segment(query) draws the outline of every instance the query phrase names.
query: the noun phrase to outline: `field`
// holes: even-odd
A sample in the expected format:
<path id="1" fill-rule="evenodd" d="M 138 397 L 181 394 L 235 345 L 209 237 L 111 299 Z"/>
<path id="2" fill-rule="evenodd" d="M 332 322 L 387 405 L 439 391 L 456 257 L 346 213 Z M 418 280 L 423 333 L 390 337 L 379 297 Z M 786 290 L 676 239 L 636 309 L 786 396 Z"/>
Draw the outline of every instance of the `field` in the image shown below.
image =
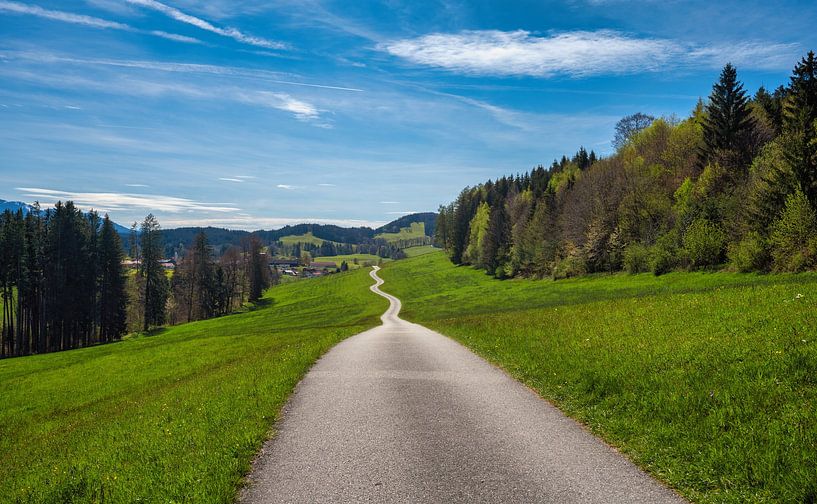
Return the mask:
<path id="1" fill-rule="evenodd" d="M 339 268 L 343 261 L 346 261 L 350 269 L 356 269 L 362 266 L 366 263 L 371 263 L 371 265 L 377 265 L 380 261 L 385 262 L 392 260 L 387 258 L 383 259 L 376 255 L 370 254 L 348 254 L 350 255 L 327 256 L 314 258 L 314 261 L 321 262 L 335 262 Z M 354 264 L 354 259 L 357 259 L 358 264 Z"/>
<path id="2" fill-rule="evenodd" d="M 409 258 L 434 252 L 440 250 L 431 245 L 425 245 L 421 246 L 411 247 L 404 249 L 404 251 Z"/>
<path id="3" fill-rule="evenodd" d="M 24 503 L 135 502 L 231 502 L 251 460 L 266 437 L 289 393 L 315 359 L 342 339 L 378 324 L 388 302 L 367 290 L 371 282 L 365 269 L 281 286 L 269 290 L 260 304 L 250 312 L 173 327 L 149 336 L 132 337 L 118 343 L 65 352 L 0 361 L 0 501 Z"/>
<path id="4" fill-rule="evenodd" d="M 294 245 L 298 243 L 307 243 L 318 246 L 322 244 L 325 240 L 314 236 L 312 232 L 308 232 L 301 235 L 291 235 L 285 236 L 280 238 L 280 242 L 285 245 Z"/>
<path id="5" fill-rule="evenodd" d="M 696 502 L 814 502 L 817 497 L 817 389 L 817 275 L 755 275 L 720 273 L 674 273 L 659 277 L 649 275 L 603 275 L 563 281 L 495 280 L 468 267 L 453 267 L 441 252 L 390 263 L 382 272 L 386 290 L 403 299 L 403 316 L 449 335 L 515 376 L 625 453 L 631 459 Z"/>
<path id="6" fill-rule="evenodd" d="M 410 223 L 410 227 L 401 228 L 399 232 L 395 233 L 382 233 L 375 236 L 378 239 L 383 239 L 389 242 L 394 242 L 402 240 L 416 239 L 425 237 L 425 224 L 421 222 Z"/>

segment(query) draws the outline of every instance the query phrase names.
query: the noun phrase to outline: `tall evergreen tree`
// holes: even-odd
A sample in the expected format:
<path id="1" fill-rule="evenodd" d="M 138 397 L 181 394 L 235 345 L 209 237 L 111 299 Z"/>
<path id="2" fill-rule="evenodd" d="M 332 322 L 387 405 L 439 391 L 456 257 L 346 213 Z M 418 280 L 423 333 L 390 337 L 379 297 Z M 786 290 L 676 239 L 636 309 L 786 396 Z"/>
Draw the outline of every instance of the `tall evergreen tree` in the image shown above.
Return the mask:
<path id="1" fill-rule="evenodd" d="M 165 321 L 168 290 L 168 283 L 162 266 L 160 262 L 163 250 L 160 226 L 157 219 L 150 213 L 142 222 L 140 239 L 141 249 L 141 262 L 139 272 L 143 282 L 142 300 L 143 304 L 143 330 L 148 330 L 151 326 L 162 325 Z"/>
<path id="2" fill-rule="evenodd" d="M 784 156 L 801 188 L 811 204 L 817 208 L 817 62 L 813 50 L 797 64 L 790 79 L 789 95 L 785 103 L 784 116 Z"/>
<path id="3" fill-rule="evenodd" d="M 120 338 L 126 331 L 127 304 L 126 279 L 122 264 L 124 257 L 121 239 L 108 215 L 104 216 L 100 233 L 99 260 L 100 279 L 99 284 L 99 341 L 104 342 L 110 342 Z"/>
<path id="4" fill-rule="evenodd" d="M 267 264 L 266 257 L 262 252 L 262 244 L 259 238 L 253 235 L 249 241 L 249 255 L 247 261 L 249 284 L 249 300 L 254 302 L 259 300 L 263 294 L 264 289 L 269 288 L 269 268 Z"/>
<path id="5" fill-rule="evenodd" d="M 740 162 L 748 166 L 746 156 L 747 134 L 752 126 L 752 121 L 747 96 L 742 84 L 737 79 L 737 73 L 735 67 L 729 63 L 722 70 L 719 80 L 713 87 L 706 110 L 707 116 L 704 122 L 704 132 L 705 150 L 703 158 L 704 162 L 711 161 L 720 154 L 739 154 Z"/>

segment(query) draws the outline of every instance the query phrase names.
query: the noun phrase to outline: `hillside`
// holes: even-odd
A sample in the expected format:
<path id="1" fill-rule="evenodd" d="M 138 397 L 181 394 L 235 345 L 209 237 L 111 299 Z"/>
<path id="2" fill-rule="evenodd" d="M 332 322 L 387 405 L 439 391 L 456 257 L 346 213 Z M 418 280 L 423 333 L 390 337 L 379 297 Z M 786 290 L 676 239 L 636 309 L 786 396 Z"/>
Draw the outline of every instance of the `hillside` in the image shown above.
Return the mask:
<path id="1" fill-rule="evenodd" d="M 195 236 L 202 231 L 206 232 L 210 244 L 219 249 L 225 246 L 240 245 L 241 239 L 253 233 L 266 243 L 283 242 L 287 244 L 296 244 L 301 236 L 300 242 L 318 245 L 324 241 L 351 244 L 369 243 L 379 235 L 386 233 L 400 233 L 402 228 L 410 228 L 412 223 L 421 223 L 425 226 L 421 234 L 411 235 L 414 237 L 433 236 L 436 219 L 436 213 L 419 213 L 405 216 L 376 229 L 365 227 L 355 227 L 347 228 L 334 225 L 308 224 L 288 225 L 276 230 L 261 230 L 252 232 L 210 227 L 186 227 L 162 230 L 165 243 L 171 249 L 179 245 L 186 249 L 192 244 Z"/>
<path id="2" fill-rule="evenodd" d="M 0 361 L 0 472 L 0 501 L 41 503 L 155 502 L 231 503 L 253 457 L 267 435 L 288 395 L 315 360 L 342 339 L 377 325 L 387 302 L 369 291 L 369 273 L 363 269 L 320 279 L 286 284 L 270 289 L 256 308 L 245 313 L 172 327 L 111 344 L 70 351 Z"/>
<path id="3" fill-rule="evenodd" d="M 451 336 L 539 392 L 643 467 L 695 502 L 812 502 L 817 495 L 813 468 L 817 466 L 817 342 L 812 300 L 817 299 L 817 274 L 773 275 L 722 273 L 672 273 L 658 277 L 651 274 L 605 274 L 567 280 L 496 280 L 473 268 L 453 266 L 441 252 L 389 263 L 379 274 L 386 282 L 383 289 L 403 299 L 403 317 Z"/>
<path id="4" fill-rule="evenodd" d="M 412 222 L 407 227 L 403 227 L 394 232 L 386 232 L 380 233 L 375 236 L 375 239 L 381 239 L 391 243 L 408 240 L 422 239 L 428 236 L 423 222 Z"/>

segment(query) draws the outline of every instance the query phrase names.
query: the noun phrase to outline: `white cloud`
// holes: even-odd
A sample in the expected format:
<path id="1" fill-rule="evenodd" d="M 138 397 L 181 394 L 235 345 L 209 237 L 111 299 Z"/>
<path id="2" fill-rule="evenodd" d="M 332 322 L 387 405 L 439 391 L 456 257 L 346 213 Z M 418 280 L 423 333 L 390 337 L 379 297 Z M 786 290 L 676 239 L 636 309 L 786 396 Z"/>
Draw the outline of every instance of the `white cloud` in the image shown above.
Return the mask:
<path id="1" fill-rule="evenodd" d="M 255 46 L 271 49 L 282 49 L 287 46 L 283 43 L 245 34 L 237 29 L 229 27 L 225 28 L 218 27 L 205 20 L 185 13 L 175 8 L 154 0 L 126 0 L 129 4 L 137 5 L 152 9 L 162 13 L 180 22 L 186 23 L 197 27 L 203 30 L 234 39 L 239 42 Z"/>
<path id="2" fill-rule="evenodd" d="M 296 189 L 296 187 L 292 185 L 283 184 L 279 184 L 275 187 L 282 189 L 288 190 L 292 190 Z"/>
<path id="3" fill-rule="evenodd" d="M 128 187 L 141 188 L 151 187 L 149 185 L 143 184 L 133 183 L 129 183 L 131 184 L 124 184 Z"/>
<path id="4" fill-rule="evenodd" d="M 5 1 L 0 1 L 0 11 L 10 12 L 18 14 L 30 15 L 47 19 L 90 27 L 104 29 L 111 29 L 152 35 L 179 42 L 190 43 L 200 43 L 200 41 L 194 38 L 176 34 L 168 33 L 160 30 L 146 31 L 140 30 L 126 24 L 90 16 L 82 15 L 63 11 L 51 10 L 34 5 L 30 5 L 17 2 Z"/>
<path id="5" fill-rule="evenodd" d="M 80 207 L 92 208 L 104 211 L 117 211 L 141 209 L 153 212 L 164 212 L 175 213 L 187 211 L 228 213 L 240 210 L 233 203 L 206 203 L 184 198 L 160 195 L 90 192 L 77 192 L 36 188 L 20 187 L 16 189 L 26 196 L 44 203 L 54 203 L 58 201 L 72 201 Z"/>
<path id="6" fill-rule="evenodd" d="M 251 92 L 253 93 L 238 92 L 238 99 L 247 103 L 258 104 L 284 111 L 292 113 L 297 119 L 304 120 L 308 120 L 317 119 L 320 114 L 319 110 L 313 105 L 309 103 L 295 98 L 285 93 L 280 93 L 261 91 Z"/>
<path id="7" fill-rule="evenodd" d="M 135 60 L 87 59 L 60 56 L 46 53 L 32 52 L 0 51 L 0 56 L 42 63 L 68 63 L 142 69 L 178 73 L 204 74 L 229 77 L 239 77 L 262 80 L 271 83 L 334 90 L 357 92 L 362 92 L 363 89 L 283 80 L 279 78 L 282 74 L 264 70 L 225 66 L 183 63 Z"/>
<path id="8" fill-rule="evenodd" d="M 336 187 L 336 184 L 326 183 L 319 183 L 318 186 L 323 187 Z"/>
<path id="9" fill-rule="evenodd" d="M 235 178 L 223 177 L 222 178 L 218 178 L 218 180 L 223 181 L 233 182 L 238 183 L 242 183 L 245 181 L 239 178 Z"/>
<path id="10" fill-rule="evenodd" d="M 379 45 L 380 49 L 414 63 L 436 67 L 467 74 L 480 75 L 549 77 L 559 75 L 578 77 L 605 74 L 622 74 L 665 70 L 670 67 L 703 65 L 718 66 L 730 60 L 755 68 L 778 67 L 788 61 L 796 51 L 796 44 L 776 44 L 750 43 L 710 46 L 700 46 L 667 39 L 641 38 L 610 30 L 565 32 L 544 36 L 536 36 L 525 30 L 509 31 L 485 30 L 481 31 L 465 31 L 455 34 L 435 33 L 412 39 L 399 40 Z"/>
<path id="11" fill-rule="evenodd" d="M 399 204 L 399 202 L 395 201 L 380 201 L 380 204 L 386 204 L 388 205 Z"/>

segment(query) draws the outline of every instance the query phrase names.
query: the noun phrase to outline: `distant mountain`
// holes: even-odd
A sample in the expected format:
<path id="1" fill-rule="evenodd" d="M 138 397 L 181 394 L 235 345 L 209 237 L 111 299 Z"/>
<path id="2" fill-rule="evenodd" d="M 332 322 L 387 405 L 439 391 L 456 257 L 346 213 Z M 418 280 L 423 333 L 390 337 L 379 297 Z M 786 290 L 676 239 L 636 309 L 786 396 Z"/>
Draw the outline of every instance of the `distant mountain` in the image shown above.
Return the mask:
<path id="1" fill-rule="evenodd" d="M 18 201 L 8 201 L 0 199 L 0 214 L 7 210 L 12 212 L 16 212 L 22 209 L 23 213 L 26 214 L 35 210 L 35 207 L 26 203 Z M 121 237 L 125 240 L 129 235 L 130 229 L 115 222 L 113 222 L 114 228 Z M 42 210 L 47 210 L 47 207 L 43 207 Z"/>
<path id="2" fill-rule="evenodd" d="M 22 208 L 24 214 L 26 214 L 30 211 L 34 209 L 34 207 L 30 205 L 23 202 L 17 201 L 8 201 L 0 199 L 0 214 L 7 210 L 12 212 L 16 212 Z"/>

